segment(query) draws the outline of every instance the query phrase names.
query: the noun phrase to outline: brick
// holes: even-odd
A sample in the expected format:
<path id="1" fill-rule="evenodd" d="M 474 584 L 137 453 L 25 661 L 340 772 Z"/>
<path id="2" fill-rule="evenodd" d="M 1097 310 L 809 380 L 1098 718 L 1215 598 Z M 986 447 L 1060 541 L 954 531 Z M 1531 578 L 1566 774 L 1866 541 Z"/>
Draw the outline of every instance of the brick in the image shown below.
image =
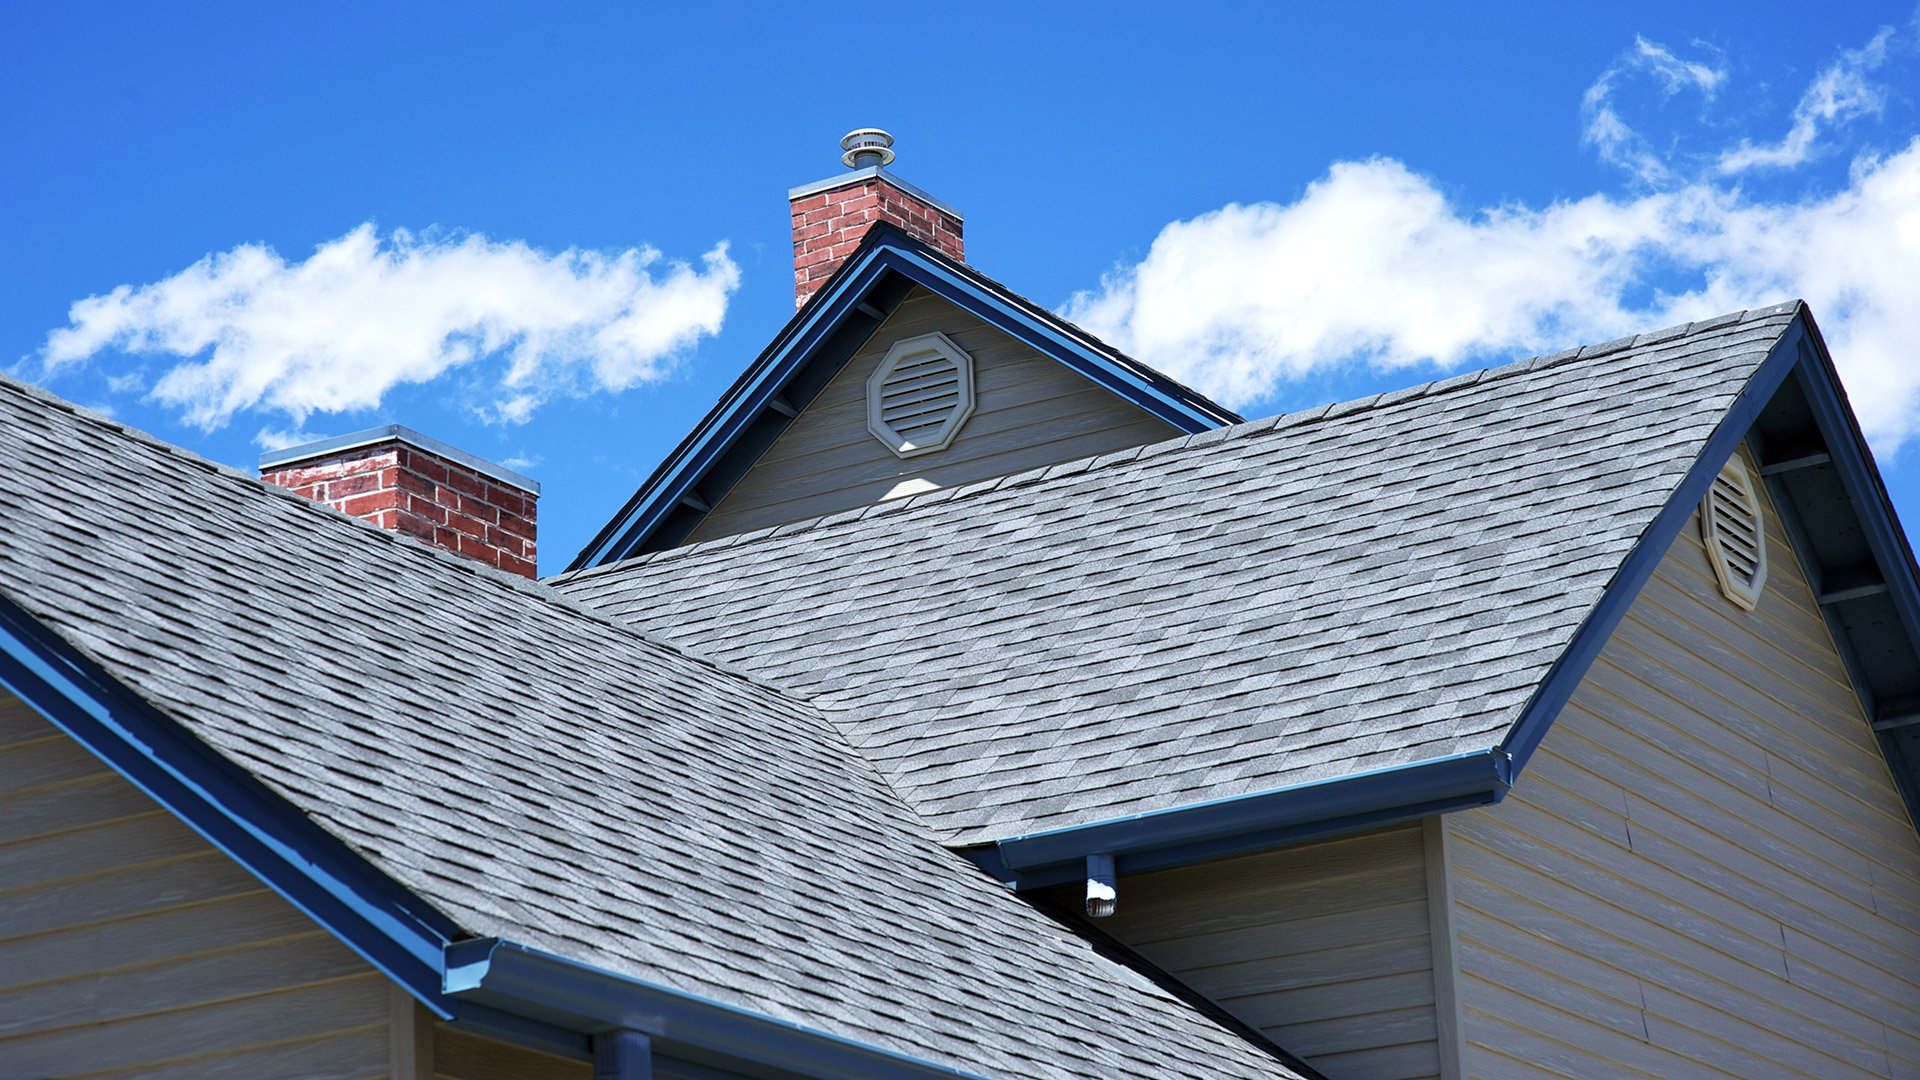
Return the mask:
<path id="1" fill-rule="evenodd" d="M 394 470 L 394 479 L 389 486 L 405 491 L 422 495 L 430 499 L 439 486 L 436 482 L 414 470 Z"/>
<path id="2" fill-rule="evenodd" d="M 457 549 L 457 553 L 492 565 L 497 559 L 496 553 L 481 540 L 473 537 L 461 535 Z"/>
<path id="3" fill-rule="evenodd" d="M 328 484 L 328 498 L 333 499 L 342 499 L 355 495 L 381 490 L 386 486 L 381 483 L 381 473 L 364 473 L 339 478 Z"/>
<path id="4" fill-rule="evenodd" d="M 436 532 L 435 523 L 419 514 L 406 509 L 396 511 L 395 530 L 401 533 L 414 536 L 428 542 L 433 542 Z"/>
<path id="5" fill-rule="evenodd" d="M 798 214 L 825 206 L 828 202 L 827 193 L 820 193 L 792 201 L 793 211 Z"/>
<path id="6" fill-rule="evenodd" d="M 445 525 L 449 519 L 449 510 L 430 498 L 418 495 L 410 495 L 400 504 L 402 509 L 437 525 Z"/>
<path id="7" fill-rule="evenodd" d="M 503 517 L 499 525 L 501 529 L 518 537 L 530 544 L 535 538 L 535 531 L 534 524 L 523 516 L 513 516 Z"/>
<path id="8" fill-rule="evenodd" d="M 531 579 L 537 579 L 537 571 L 535 563 L 528 559 L 520 558 L 510 554 L 502 553 L 499 558 L 498 566 L 501 570 Z"/>
<path id="9" fill-rule="evenodd" d="M 463 495 L 459 505 L 460 513 L 473 518 L 480 522 L 489 524 L 497 522 L 500 516 L 498 508 L 481 498 Z"/>
<path id="10" fill-rule="evenodd" d="M 351 516 L 364 518 L 383 510 L 397 509 L 399 493 L 391 491 L 380 491 L 349 498 L 340 503 L 340 509 Z"/>
<path id="11" fill-rule="evenodd" d="M 454 489 L 460 493 L 475 498 L 484 498 L 486 486 L 485 481 L 465 469 L 450 469 L 445 485 Z"/>
<path id="12" fill-rule="evenodd" d="M 485 540 L 487 524 L 462 514 L 454 514 L 449 517 L 448 527 L 463 536 L 479 540 Z"/>

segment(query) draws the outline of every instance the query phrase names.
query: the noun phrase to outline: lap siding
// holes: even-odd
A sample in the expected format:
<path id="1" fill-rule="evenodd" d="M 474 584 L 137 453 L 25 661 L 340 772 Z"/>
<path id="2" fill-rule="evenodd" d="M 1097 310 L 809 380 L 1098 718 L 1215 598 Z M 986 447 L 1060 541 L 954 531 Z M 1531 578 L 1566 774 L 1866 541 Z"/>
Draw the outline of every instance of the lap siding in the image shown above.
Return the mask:
<path id="1" fill-rule="evenodd" d="M 1440 1076 L 1423 825 L 1416 823 L 1287 849 L 1124 878 L 1120 883 L 1119 911 L 1097 925 L 1327 1075 L 1345 1080 L 1426 1080 Z M 1077 905 L 1079 894 L 1063 889 L 1057 901 Z"/>
<path id="2" fill-rule="evenodd" d="M 358 1080 L 389 1075 L 388 979 L 21 702 L 0 691 L 0 1080 L 84 1074 L 114 1077 Z"/>
<path id="3" fill-rule="evenodd" d="M 1741 611 L 1718 594 L 1693 521 L 1674 545 L 1504 803 L 1450 816 L 1450 871 L 1468 1076 L 1799 1076 L 1827 1078 L 1920 1076 L 1920 846 L 1785 536 L 1768 507 L 1769 582 L 1758 611 Z"/>

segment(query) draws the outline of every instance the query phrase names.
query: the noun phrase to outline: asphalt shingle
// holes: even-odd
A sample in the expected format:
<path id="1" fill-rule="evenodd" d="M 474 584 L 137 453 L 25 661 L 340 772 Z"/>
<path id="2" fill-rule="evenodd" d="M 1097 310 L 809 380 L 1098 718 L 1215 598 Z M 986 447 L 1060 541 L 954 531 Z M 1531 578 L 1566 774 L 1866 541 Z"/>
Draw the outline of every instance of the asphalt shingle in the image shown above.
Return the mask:
<path id="1" fill-rule="evenodd" d="M 1275 1078 L 1297 1075 L 1264 1051 L 1110 959 L 943 848 L 818 709 L 755 679 L 669 647 L 536 583 L 521 582 L 380 531 L 139 434 L 14 381 L 0 378 L 0 591 L 461 926 L 831 1033 L 991 1077 Z M 970 647 L 953 658 L 965 668 L 983 660 Z"/>
<path id="2" fill-rule="evenodd" d="M 1418 387 L 705 544 L 683 547 L 553 579 L 569 595 L 658 636 L 762 678 L 823 709 L 914 810 L 953 845 L 974 844 L 1484 748 L 1498 742 L 1799 306 L 1784 305 L 1561 353 Z"/>

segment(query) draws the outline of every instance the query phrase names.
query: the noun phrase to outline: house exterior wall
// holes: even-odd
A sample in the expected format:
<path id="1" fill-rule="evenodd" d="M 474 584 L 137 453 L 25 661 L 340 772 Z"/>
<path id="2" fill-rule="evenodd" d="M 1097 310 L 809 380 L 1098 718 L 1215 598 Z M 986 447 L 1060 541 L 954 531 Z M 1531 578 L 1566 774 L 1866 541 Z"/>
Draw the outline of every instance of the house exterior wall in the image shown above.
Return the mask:
<path id="1" fill-rule="evenodd" d="M 591 1062 L 555 1056 L 477 1035 L 440 1024 L 432 1032 L 433 1077 L 437 1080 L 592 1080 L 594 1071 Z"/>
<path id="2" fill-rule="evenodd" d="M 1422 826 L 1418 823 L 1249 856 L 1121 878 L 1117 913 L 1097 926 L 1336 1080 L 1422 1080 L 1441 1076 L 1437 1047 L 1425 844 Z M 1078 903 L 1077 894 L 1060 893 L 1059 903 Z"/>
<path id="3" fill-rule="evenodd" d="M 689 535 L 692 543 L 870 505 L 889 497 L 954 486 L 1176 437 L 1182 432 L 922 288 L 916 288 Z M 866 383 L 895 341 L 938 331 L 945 334 L 973 357 L 976 407 L 952 445 L 940 451 L 903 459 L 876 440 L 867 429 Z"/>
<path id="4" fill-rule="evenodd" d="M 1682 532 L 1503 804 L 1448 816 L 1446 850 L 1467 1074 L 1476 1077 L 1920 1077 L 1920 847 L 1811 592 L 1770 503 L 1766 508 L 1769 576 L 1758 611 L 1744 612 L 1719 593 L 1694 519 Z"/>
<path id="5" fill-rule="evenodd" d="M 20 701 L 0 691 L 0 1078 L 11 1080 L 81 1074 L 163 1080 L 372 1078 L 390 1075 L 389 981 L 338 941 Z"/>

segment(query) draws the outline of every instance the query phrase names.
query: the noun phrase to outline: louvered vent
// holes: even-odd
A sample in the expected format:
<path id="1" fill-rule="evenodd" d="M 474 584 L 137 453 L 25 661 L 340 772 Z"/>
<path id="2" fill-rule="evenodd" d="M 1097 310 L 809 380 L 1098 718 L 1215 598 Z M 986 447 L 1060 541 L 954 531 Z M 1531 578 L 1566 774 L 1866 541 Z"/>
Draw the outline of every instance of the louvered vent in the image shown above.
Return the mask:
<path id="1" fill-rule="evenodd" d="M 901 458 L 942 450 L 950 444 L 974 408 L 971 357 L 944 335 L 937 333 L 899 341 L 893 346 L 868 382 L 868 420 L 871 433 Z"/>
<path id="2" fill-rule="evenodd" d="M 1764 533 L 1759 498 L 1744 464 L 1736 457 L 1721 470 L 1701 508 L 1702 533 L 1710 561 L 1723 593 L 1737 605 L 1750 611 L 1757 606 L 1765 583 L 1767 571 Z"/>

